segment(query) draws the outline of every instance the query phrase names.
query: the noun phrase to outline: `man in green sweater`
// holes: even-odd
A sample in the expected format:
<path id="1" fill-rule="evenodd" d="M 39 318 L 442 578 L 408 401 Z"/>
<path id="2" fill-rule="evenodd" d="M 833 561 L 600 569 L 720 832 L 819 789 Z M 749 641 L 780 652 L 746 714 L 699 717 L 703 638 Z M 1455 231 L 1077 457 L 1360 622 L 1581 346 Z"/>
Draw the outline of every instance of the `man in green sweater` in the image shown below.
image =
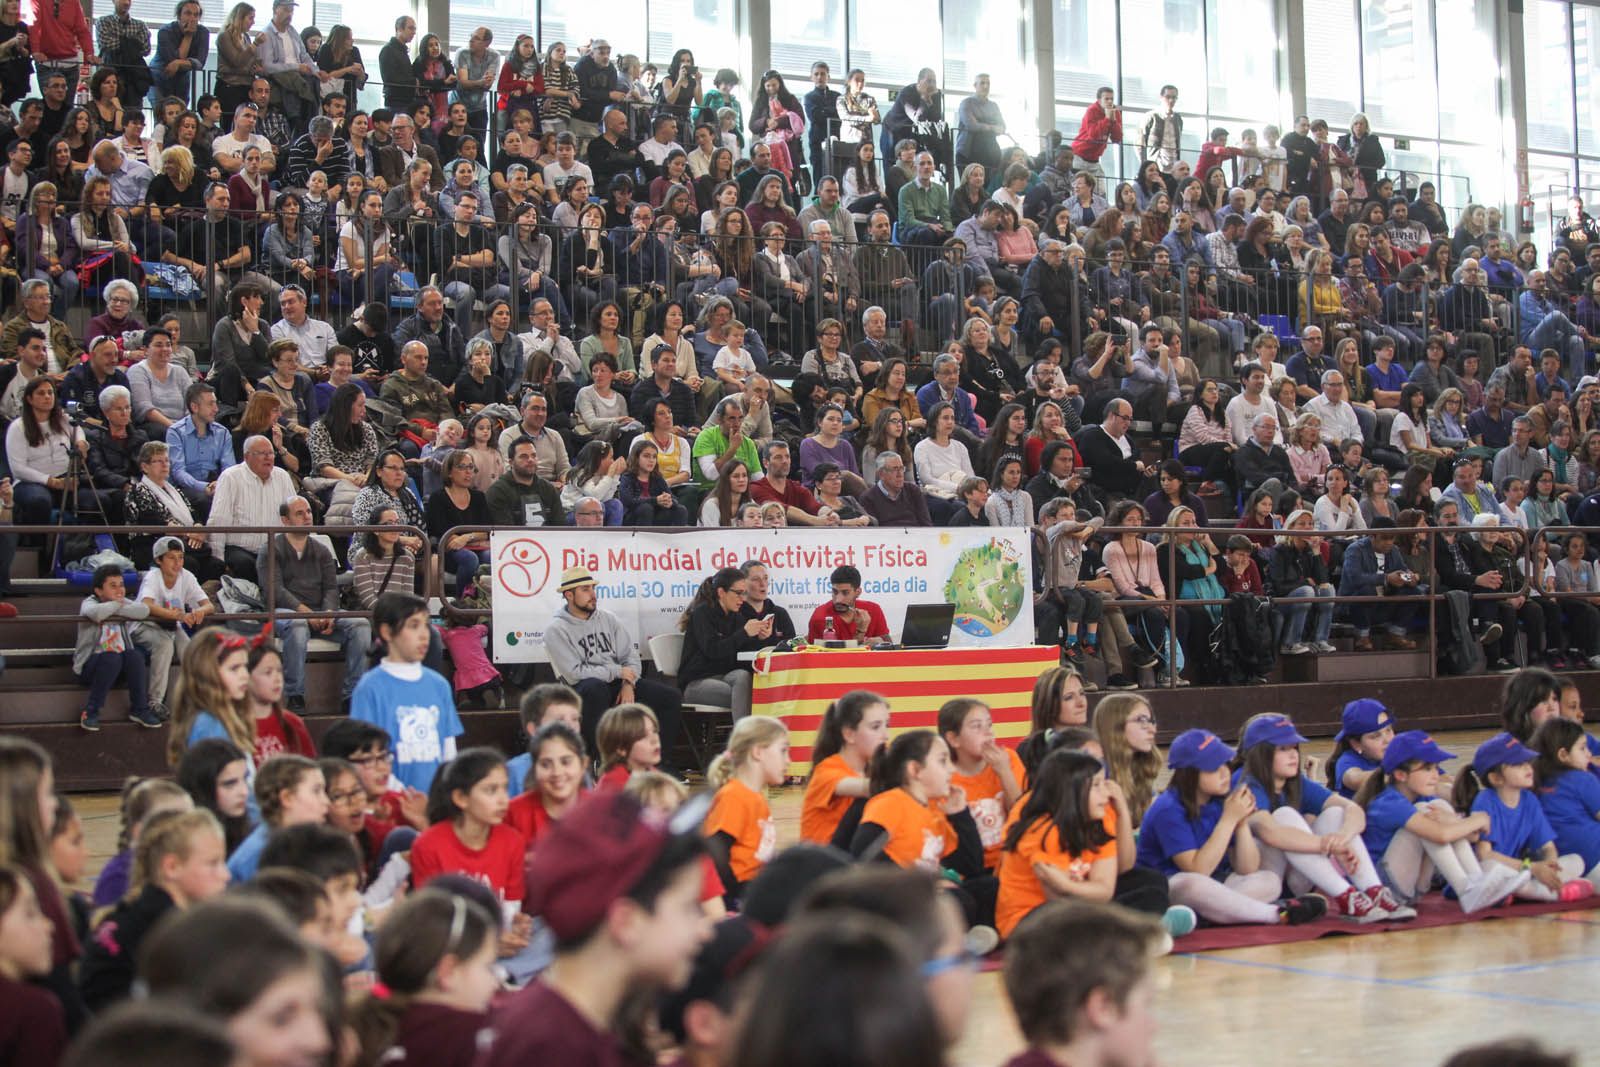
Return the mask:
<path id="1" fill-rule="evenodd" d="M 948 192 L 944 186 L 934 181 L 935 161 L 931 153 L 923 151 L 916 158 L 916 178 L 901 188 L 898 199 L 899 236 L 901 244 L 940 246 L 953 230 L 954 226 L 949 205 Z"/>
<path id="2" fill-rule="evenodd" d="M 563 523 L 563 509 L 557 489 L 538 476 L 536 444 L 532 438 L 524 437 L 514 441 L 510 447 L 510 469 L 491 485 L 485 497 L 494 526 L 514 526 L 525 527 L 558 526 Z"/>

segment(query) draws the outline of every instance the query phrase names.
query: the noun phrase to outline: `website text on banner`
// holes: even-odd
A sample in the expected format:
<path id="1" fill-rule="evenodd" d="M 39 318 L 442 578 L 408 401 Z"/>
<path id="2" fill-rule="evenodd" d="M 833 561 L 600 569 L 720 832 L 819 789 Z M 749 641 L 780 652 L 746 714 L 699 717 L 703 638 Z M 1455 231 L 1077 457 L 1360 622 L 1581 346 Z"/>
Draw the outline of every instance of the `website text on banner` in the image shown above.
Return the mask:
<path id="1" fill-rule="evenodd" d="M 612 531 L 598 537 L 591 530 L 542 528 L 497 530 L 491 534 L 494 658 L 501 662 L 547 662 L 543 639 L 547 624 L 565 604 L 557 588 L 564 568 L 587 566 L 597 578 L 600 606 L 618 617 L 642 650 L 651 636 L 673 632 L 701 582 L 720 568 L 759 559 L 769 569 L 769 598 L 786 608 L 801 627 L 814 608 L 831 597 L 830 575 L 837 566 L 854 565 L 863 577 L 862 597 L 881 606 L 893 636 L 899 637 L 908 604 L 946 602 L 956 606 L 952 646 L 1016 647 L 1033 642 L 1030 540 L 1021 528 L 917 529 L 863 527 L 816 529 L 724 529 Z"/>

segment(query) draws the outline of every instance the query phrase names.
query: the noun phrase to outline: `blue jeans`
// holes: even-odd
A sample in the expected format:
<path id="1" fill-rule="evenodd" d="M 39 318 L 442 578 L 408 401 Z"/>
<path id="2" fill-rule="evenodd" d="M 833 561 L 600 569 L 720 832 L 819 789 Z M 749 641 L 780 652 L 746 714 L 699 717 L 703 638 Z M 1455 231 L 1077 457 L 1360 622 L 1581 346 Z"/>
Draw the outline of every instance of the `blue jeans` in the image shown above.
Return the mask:
<path id="1" fill-rule="evenodd" d="M 1302 585 L 1284 597 L 1275 598 L 1274 608 L 1281 613 L 1284 622 L 1280 645 L 1286 647 L 1300 643 L 1304 636 L 1314 642 L 1327 640 L 1332 625 L 1334 589 L 1331 584 L 1323 583 L 1313 591 L 1310 587 Z M 1312 610 L 1312 604 L 1303 602 L 1313 599 L 1327 601 L 1316 605 L 1311 634 L 1305 634 L 1308 613 Z M 1290 600 L 1302 602 L 1290 604 Z"/>
<path id="2" fill-rule="evenodd" d="M 139 714 L 148 710 L 147 681 L 147 665 L 144 656 L 136 646 L 119 653 L 97 652 L 90 656 L 83 670 L 78 676 L 90 689 L 85 709 L 96 715 L 104 705 L 106 697 L 116 680 L 126 672 L 126 686 L 133 711 Z"/>
<path id="3" fill-rule="evenodd" d="M 310 634 L 309 622 L 301 617 L 275 623 L 275 635 L 281 640 L 285 695 L 304 697 L 306 657 Z M 340 697 L 349 697 L 366 666 L 366 654 L 371 642 L 370 623 L 365 619 L 345 617 L 332 620 L 333 626 L 331 637 L 338 642 L 345 657 L 345 671 Z M 278 608 L 278 614 L 296 615 L 292 609 Z"/>
<path id="4" fill-rule="evenodd" d="M 475 579 L 480 564 L 489 563 L 489 553 L 485 550 L 457 549 L 445 553 L 449 567 L 456 577 L 456 596 L 462 596 Z"/>
<path id="5" fill-rule="evenodd" d="M 1586 356 L 1583 340 L 1570 320 L 1559 311 L 1551 311 L 1529 332 L 1526 343 L 1536 353 L 1545 348 L 1552 348 L 1563 354 L 1569 380 L 1575 381 L 1586 372 Z"/>
<path id="6" fill-rule="evenodd" d="M 443 286 L 442 292 L 446 299 L 454 302 L 453 315 L 459 328 L 470 337 L 475 300 L 481 295 L 486 305 L 498 299 L 509 299 L 510 293 L 509 287 L 499 284 L 487 286 L 481 294 L 472 285 L 462 281 L 450 281 Z"/>

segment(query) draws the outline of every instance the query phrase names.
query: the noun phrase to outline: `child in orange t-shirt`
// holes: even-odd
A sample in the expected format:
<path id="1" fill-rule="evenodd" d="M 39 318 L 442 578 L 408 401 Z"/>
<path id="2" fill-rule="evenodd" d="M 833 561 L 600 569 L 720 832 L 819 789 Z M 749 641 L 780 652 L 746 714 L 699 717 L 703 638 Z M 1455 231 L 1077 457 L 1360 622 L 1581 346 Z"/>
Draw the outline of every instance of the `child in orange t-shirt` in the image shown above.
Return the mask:
<path id="1" fill-rule="evenodd" d="M 1050 899 L 1076 898 L 1107 902 L 1113 899 L 1117 876 L 1117 841 L 1104 827 L 1109 797 L 1103 765 L 1093 757 L 1080 752 L 1056 751 L 1041 763 L 1033 789 L 1012 813 L 1005 827 L 996 910 L 996 929 L 1005 937 L 1029 913 Z"/>
<path id="2" fill-rule="evenodd" d="M 853 690 L 827 707 L 813 745 L 813 768 L 805 789 L 800 826 L 800 840 L 824 845 L 835 843 L 847 847 L 849 842 L 834 842 L 834 835 L 853 804 L 864 804 L 870 792 L 868 769 L 873 756 L 887 740 L 890 709 L 883 697 L 867 690 Z"/>
<path id="3" fill-rule="evenodd" d="M 750 716 L 737 722 L 729 738 L 727 750 L 713 761 L 706 775 L 716 794 L 703 826 L 730 902 L 738 900 L 746 883 L 752 881 L 776 851 L 776 830 L 765 794 L 766 787 L 783 784 L 788 762 L 789 742 L 787 729 L 778 719 Z"/>
<path id="4" fill-rule="evenodd" d="M 971 698 L 958 698 L 944 703 L 938 714 L 938 730 L 951 748 L 955 769 L 951 784 L 962 789 L 984 847 L 984 868 L 993 871 L 1000 859 L 1003 829 L 1009 812 L 1021 797 L 1026 786 L 1026 774 L 1021 760 L 1012 749 L 1000 746 L 995 740 L 990 708 L 982 702 Z"/>
<path id="5" fill-rule="evenodd" d="M 897 737 L 874 761 L 872 773 L 873 795 L 865 806 L 849 850 L 859 859 L 881 857 L 902 867 L 949 872 L 958 877 L 964 891 L 961 900 L 970 925 L 993 921 L 994 878 L 984 873 L 982 862 L 983 847 L 962 790 L 951 785 L 953 770 L 948 745 L 932 730 L 911 730 Z"/>

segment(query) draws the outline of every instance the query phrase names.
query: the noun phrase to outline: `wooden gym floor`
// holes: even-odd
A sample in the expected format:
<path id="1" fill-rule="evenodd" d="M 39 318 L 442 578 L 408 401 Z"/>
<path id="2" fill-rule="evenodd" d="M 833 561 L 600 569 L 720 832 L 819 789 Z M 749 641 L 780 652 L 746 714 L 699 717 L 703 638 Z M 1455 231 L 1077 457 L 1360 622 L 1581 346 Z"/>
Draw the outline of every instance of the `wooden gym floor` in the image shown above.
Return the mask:
<path id="1" fill-rule="evenodd" d="M 1599 909 L 1524 919 L 1507 919 L 1407 932 L 1174 956 L 1158 962 L 1158 1061 L 1161 1067 L 1275 1067 L 1315 1063 L 1323 1067 L 1359 1067 L 1380 1062 L 1409 1067 L 1436 1067 L 1459 1047 L 1518 1034 L 1536 1036 L 1550 1048 L 1576 1051 L 1579 1063 L 1600 1065 L 1600 1043 L 1591 1038 L 1600 1012 L 1594 991 L 1600 979 L 1600 913 Z M 952 1067 L 997 1067 L 1022 1046 L 997 973 L 977 974 L 968 1031 L 951 1059 Z M 118 827 L 116 797 L 103 794 L 73 798 L 85 823 L 95 871 L 114 853 Z M 801 790 L 792 787 L 773 795 L 781 844 L 797 840 Z M 1467 760 L 1487 731 L 1439 734 L 1440 744 Z M 1325 739 L 1307 746 L 1310 754 L 1325 755 L 1331 746 Z"/>

